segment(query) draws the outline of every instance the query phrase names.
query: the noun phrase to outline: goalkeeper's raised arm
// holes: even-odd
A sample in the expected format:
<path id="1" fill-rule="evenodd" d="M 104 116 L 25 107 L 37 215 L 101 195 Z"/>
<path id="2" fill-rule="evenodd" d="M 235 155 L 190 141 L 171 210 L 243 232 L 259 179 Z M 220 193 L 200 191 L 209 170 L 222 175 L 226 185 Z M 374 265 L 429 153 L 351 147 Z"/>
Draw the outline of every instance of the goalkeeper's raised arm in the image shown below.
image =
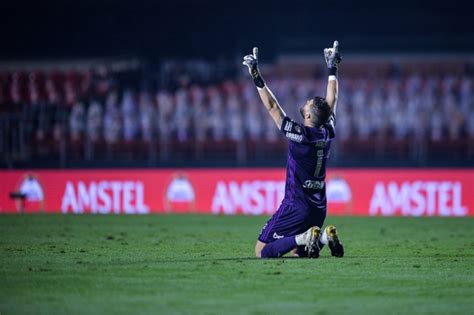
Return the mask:
<path id="1" fill-rule="evenodd" d="M 286 115 L 285 113 L 279 104 L 276 98 L 269 88 L 266 85 L 260 73 L 258 65 L 258 47 L 253 47 L 253 53 L 245 56 L 243 59 L 243 64 L 247 66 L 250 74 L 256 86 L 261 99 L 266 108 L 275 122 L 278 128 L 281 129 L 281 127 L 283 120 Z"/>
<path id="2" fill-rule="evenodd" d="M 338 41 L 334 41 L 332 48 L 328 48 L 324 49 L 324 55 L 325 59 L 328 69 L 328 83 L 327 88 L 326 101 L 334 114 L 335 114 L 338 95 L 338 83 L 337 74 L 338 66 L 341 61 L 341 58 L 338 47 L 339 45 Z"/>

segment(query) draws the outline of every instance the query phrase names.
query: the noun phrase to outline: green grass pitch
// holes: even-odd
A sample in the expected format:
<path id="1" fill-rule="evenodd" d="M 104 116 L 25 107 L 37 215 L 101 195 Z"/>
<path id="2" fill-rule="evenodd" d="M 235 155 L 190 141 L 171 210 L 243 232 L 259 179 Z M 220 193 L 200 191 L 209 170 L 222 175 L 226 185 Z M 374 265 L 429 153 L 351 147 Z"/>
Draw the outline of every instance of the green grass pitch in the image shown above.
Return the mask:
<path id="1" fill-rule="evenodd" d="M 323 250 L 321 258 L 316 260 L 287 258 L 267 260 L 253 258 L 255 240 L 266 218 L 238 216 L 233 217 L 188 215 L 138 216 L 44 215 L 0 216 L 0 315 L 15 314 L 241 314 L 330 314 L 334 313 L 365 314 L 474 314 L 474 218 L 357 218 L 345 217 L 327 218 L 326 223 L 335 223 L 345 244 L 346 256 L 342 259 L 330 257 L 327 247 Z"/>

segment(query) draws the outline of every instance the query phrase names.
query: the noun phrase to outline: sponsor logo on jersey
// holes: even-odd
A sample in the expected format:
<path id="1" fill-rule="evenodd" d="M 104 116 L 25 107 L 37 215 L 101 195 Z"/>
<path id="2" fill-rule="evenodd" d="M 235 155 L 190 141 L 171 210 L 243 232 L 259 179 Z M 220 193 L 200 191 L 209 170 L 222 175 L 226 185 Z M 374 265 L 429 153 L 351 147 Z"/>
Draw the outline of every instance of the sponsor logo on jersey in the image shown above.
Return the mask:
<path id="1" fill-rule="evenodd" d="M 322 140 L 324 141 L 318 141 L 315 143 L 315 147 L 318 148 L 325 148 L 327 144 L 326 141 Z"/>
<path id="2" fill-rule="evenodd" d="M 312 189 L 318 190 L 323 189 L 325 184 L 324 181 L 318 181 L 306 180 L 302 186 L 303 188 Z"/>
<path id="3" fill-rule="evenodd" d="M 303 138 L 303 136 L 301 135 L 296 134 L 288 132 L 286 132 L 286 137 L 290 139 L 291 140 L 298 142 L 302 142 Z"/>
<path id="4" fill-rule="evenodd" d="M 285 124 L 284 129 L 284 131 L 291 131 L 292 129 L 293 123 L 291 121 L 287 121 Z"/>
<path id="5" fill-rule="evenodd" d="M 275 232 L 274 231 L 273 238 L 276 239 L 280 239 L 284 238 L 284 235 L 279 235 Z"/>

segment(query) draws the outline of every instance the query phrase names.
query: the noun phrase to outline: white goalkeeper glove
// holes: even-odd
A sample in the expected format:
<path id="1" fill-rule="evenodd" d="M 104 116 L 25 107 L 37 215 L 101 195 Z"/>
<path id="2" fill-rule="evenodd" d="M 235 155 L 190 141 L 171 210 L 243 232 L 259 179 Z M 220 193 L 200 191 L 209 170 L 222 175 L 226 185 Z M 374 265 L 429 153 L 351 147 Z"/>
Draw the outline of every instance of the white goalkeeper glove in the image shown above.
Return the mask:
<path id="1" fill-rule="evenodd" d="M 338 66 L 342 59 L 340 55 L 338 47 L 339 45 L 338 40 L 334 41 L 333 46 L 332 48 L 325 48 L 324 51 L 324 55 L 327 66 L 329 71 L 329 75 L 337 75 L 337 72 Z"/>
<path id="2" fill-rule="evenodd" d="M 253 53 L 245 56 L 243 59 L 243 65 L 247 66 L 250 74 L 254 81 L 255 85 L 259 88 L 264 88 L 265 84 L 262 77 L 261 76 L 258 66 L 258 49 L 259 48 L 255 47 L 253 49 Z"/>

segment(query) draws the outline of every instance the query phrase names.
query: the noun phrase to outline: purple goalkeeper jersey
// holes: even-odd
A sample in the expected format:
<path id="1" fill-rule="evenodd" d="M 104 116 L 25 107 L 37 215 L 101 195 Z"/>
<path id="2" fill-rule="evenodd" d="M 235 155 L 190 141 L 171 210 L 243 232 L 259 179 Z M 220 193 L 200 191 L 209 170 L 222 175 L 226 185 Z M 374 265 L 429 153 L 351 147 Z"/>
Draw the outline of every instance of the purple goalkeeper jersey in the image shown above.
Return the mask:
<path id="1" fill-rule="evenodd" d="M 335 117 L 333 114 L 329 121 L 320 128 L 311 128 L 298 123 L 288 117 L 284 118 L 281 128 L 281 130 L 289 140 L 288 147 L 288 156 L 286 177 L 285 194 L 282 204 L 290 207 L 296 210 L 319 210 L 326 211 L 326 191 L 325 186 L 326 166 L 326 162 L 329 156 L 331 142 L 335 135 Z"/>

